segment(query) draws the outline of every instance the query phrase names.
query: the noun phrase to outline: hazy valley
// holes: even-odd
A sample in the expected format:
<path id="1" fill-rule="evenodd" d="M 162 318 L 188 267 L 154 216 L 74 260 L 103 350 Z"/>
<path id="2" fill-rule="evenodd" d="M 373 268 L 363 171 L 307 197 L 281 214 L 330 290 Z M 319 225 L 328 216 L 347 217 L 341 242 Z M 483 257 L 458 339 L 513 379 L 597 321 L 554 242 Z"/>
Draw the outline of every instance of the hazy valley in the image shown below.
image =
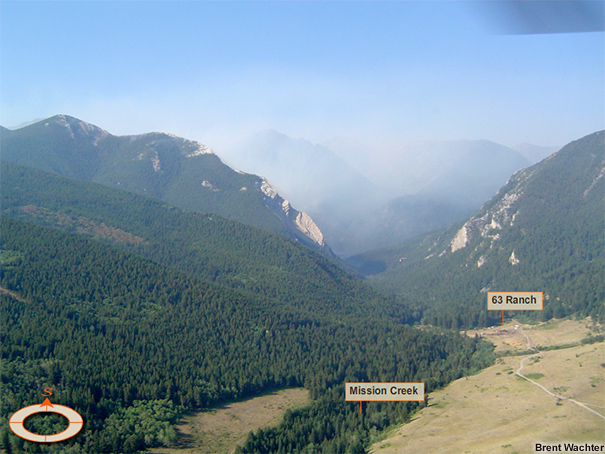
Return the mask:
<path id="1" fill-rule="evenodd" d="M 393 150 L 381 150 L 337 138 L 322 144 L 315 144 L 303 139 L 294 139 L 273 130 L 256 134 L 243 142 L 224 150 L 224 158 L 235 166 L 268 178 L 285 196 L 314 219 L 337 254 L 344 258 L 369 250 L 399 244 L 415 236 L 448 226 L 471 215 L 501 187 L 514 172 L 552 154 L 557 149 L 525 145 L 526 155 L 518 151 L 486 140 L 441 142 L 426 142 L 406 145 Z"/>

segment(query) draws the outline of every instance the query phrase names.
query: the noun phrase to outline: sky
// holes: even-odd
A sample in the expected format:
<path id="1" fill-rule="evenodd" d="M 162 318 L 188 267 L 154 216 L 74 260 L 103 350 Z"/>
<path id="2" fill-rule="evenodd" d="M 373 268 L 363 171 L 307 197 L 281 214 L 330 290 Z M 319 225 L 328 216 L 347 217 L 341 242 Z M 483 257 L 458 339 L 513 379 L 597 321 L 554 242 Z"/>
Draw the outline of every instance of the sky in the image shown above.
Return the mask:
<path id="1" fill-rule="evenodd" d="M 422 140 L 488 139 L 510 147 L 523 142 L 547 146 L 560 146 L 605 127 L 605 40 L 603 31 L 568 33 L 560 30 L 517 30 L 505 21 L 505 13 L 480 2 L 434 1 L 216 1 L 1 1 L 0 6 L 0 125 L 10 127 L 57 114 L 67 114 L 99 126 L 116 135 L 163 131 L 205 143 L 217 152 L 258 131 L 274 129 L 295 138 L 303 137 L 317 144 L 337 136 L 373 146 L 390 147 Z M 595 29 L 603 29 L 600 18 Z"/>

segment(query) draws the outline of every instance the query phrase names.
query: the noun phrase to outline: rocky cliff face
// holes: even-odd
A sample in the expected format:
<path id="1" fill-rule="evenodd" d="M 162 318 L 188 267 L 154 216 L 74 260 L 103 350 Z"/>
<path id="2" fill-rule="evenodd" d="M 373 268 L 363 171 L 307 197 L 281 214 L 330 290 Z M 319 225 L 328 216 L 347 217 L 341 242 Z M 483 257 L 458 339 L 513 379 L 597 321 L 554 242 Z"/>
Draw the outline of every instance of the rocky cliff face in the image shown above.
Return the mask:
<path id="1" fill-rule="evenodd" d="M 519 250 L 532 231 L 543 231 L 569 217 L 571 212 L 595 203 L 595 188 L 600 184 L 605 172 L 602 144 L 605 133 L 601 131 L 574 142 L 536 165 L 517 171 L 492 199 L 465 223 L 445 245 L 441 241 L 429 248 L 429 258 L 465 251 L 467 259 L 466 266 L 483 267 L 492 256 L 505 254 L 510 265 L 515 266 L 524 262 Z M 601 193 L 596 195 L 596 200 L 603 197 Z M 550 223 L 544 220 L 552 217 Z"/>
<path id="2" fill-rule="evenodd" d="M 303 212 L 298 211 L 292 207 L 288 200 L 283 199 L 265 178 L 259 182 L 259 188 L 265 196 L 265 202 L 267 206 L 295 235 L 300 240 L 315 247 L 324 248 L 328 248 L 322 232 L 309 215 Z"/>
<path id="3" fill-rule="evenodd" d="M 493 249 L 494 245 L 500 238 L 500 232 L 506 227 L 512 227 L 519 212 L 517 205 L 518 201 L 523 196 L 525 184 L 531 177 L 534 171 L 530 169 L 522 169 L 513 176 L 510 181 L 510 189 L 503 191 L 497 195 L 492 206 L 488 209 L 482 209 L 468 220 L 456 234 L 449 244 L 449 249 L 453 252 L 465 248 L 467 245 L 479 242 L 475 249 L 490 247 L 488 249 Z M 480 263 L 485 263 L 483 259 Z"/>

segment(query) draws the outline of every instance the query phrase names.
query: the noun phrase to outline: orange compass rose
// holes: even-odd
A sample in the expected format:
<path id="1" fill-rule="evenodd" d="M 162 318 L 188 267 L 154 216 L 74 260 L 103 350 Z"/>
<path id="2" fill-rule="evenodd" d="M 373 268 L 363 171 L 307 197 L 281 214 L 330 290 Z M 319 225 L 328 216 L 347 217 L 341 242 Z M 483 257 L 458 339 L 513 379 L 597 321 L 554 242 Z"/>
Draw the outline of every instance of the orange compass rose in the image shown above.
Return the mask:
<path id="1" fill-rule="evenodd" d="M 33 405 L 22 408 L 11 416 L 9 423 L 11 430 L 18 436 L 29 441 L 44 443 L 49 443 L 62 441 L 72 437 L 78 433 L 83 428 L 83 420 L 80 414 L 68 407 L 51 403 L 47 397 L 41 405 Z M 34 414 L 45 412 L 57 413 L 66 417 L 69 422 L 67 429 L 59 433 L 51 435 L 41 435 L 33 433 L 24 428 L 23 424 L 26 418 Z"/>

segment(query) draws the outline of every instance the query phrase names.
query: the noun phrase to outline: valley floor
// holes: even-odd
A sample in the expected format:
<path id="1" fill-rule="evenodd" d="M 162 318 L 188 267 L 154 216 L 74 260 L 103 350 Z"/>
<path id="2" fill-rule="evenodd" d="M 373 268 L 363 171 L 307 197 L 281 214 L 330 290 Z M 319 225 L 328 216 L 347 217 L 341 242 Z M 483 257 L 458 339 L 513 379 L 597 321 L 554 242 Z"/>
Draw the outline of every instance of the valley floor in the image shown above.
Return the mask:
<path id="1" fill-rule="evenodd" d="M 286 410 L 307 404 L 309 400 L 309 394 L 307 390 L 300 388 L 282 390 L 240 402 L 233 403 L 211 410 L 198 413 L 184 418 L 177 428 L 179 435 L 179 448 L 156 448 L 149 452 L 159 454 L 232 454 L 237 446 L 243 444 L 250 431 L 255 431 L 261 428 L 278 425 L 281 421 Z"/>
<path id="2" fill-rule="evenodd" d="M 605 445 L 605 342 L 581 345 L 580 341 L 590 333 L 589 320 L 581 321 L 564 320 L 550 322 L 534 326 L 523 326 L 516 322 L 477 332 L 496 345 L 496 351 L 506 355 L 499 358 L 494 365 L 476 375 L 457 380 L 442 390 L 430 394 L 429 406 L 418 412 L 411 422 L 394 430 L 383 440 L 373 445 L 370 450 L 375 454 L 404 453 L 438 453 L 507 454 L 536 452 L 536 443 L 552 446 L 567 443 Z M 556 346 L 564 348 L 541 351 L 541 349 Z M 528 345 L 535 351 L 519 355 L 528 349 Z"/>

